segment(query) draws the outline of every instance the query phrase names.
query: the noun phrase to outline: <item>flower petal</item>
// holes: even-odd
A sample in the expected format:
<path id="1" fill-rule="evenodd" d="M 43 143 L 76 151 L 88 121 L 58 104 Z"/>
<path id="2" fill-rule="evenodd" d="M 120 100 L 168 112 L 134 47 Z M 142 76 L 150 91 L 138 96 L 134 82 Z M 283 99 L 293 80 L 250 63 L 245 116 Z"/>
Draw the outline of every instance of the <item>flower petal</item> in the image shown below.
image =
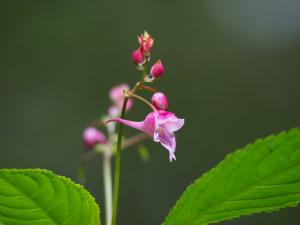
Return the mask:
<path id="1" fill-rule="evenodd" d="M 159 141 L 169 152 L 170 157 L 169 157 L 171 162 L 171 159 L 175 159 L 175 155 L 174 155 L 176 147 L 176 142 L 175 135 L 173 133 L 167 132 L 163 130 L 159 132 L 157 132 L 159 135 Z"/>
<path id="2" fill-rule="evenodd" d="M 169 159 L 171 163 L 173 159 L 176 160 L 175 154 L 170 152 L 169 153 Z"/>
<path id="3" fill-rule="evenodd" d="M 181 128 L 182 128 L 185 122 L 185 120 L 183 119 L 173 118 L 170 120 L 166 121 L 163 125 L 165 128 L 169 130 L 169 132 L 173 132 L 177 131 Z"/>
<path id="4" fill-rule="evenodd" d="M 155 129 L 153 137 L 153 140 L 156 142 L 160 142 L 160 135 L 158 131 L 158 129 Z"/>
<path id="5" fill-rule="evenodd" d="M 113 118 L 111 119 L 110 119 L 103 124 L 106 124 L 111 122 L 115 122 L 120 123 L 125 125 L 136 129 L 146 133 L 150 135 L 153 135 L 151 134 L 150 134 L 148 130 L 145 126 L 145 123 L 143 122 L 137 122 L 123 119 L 119 118 Z"/>

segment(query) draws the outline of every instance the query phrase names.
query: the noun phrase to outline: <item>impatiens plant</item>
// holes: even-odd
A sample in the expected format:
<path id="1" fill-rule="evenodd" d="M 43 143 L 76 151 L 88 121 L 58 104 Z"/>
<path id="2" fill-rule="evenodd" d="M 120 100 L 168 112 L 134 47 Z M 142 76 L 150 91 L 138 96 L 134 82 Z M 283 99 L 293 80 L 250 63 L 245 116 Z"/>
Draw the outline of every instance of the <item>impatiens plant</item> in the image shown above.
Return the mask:
<path id="1" fill-rule="evenodd" d="M 189 186 L 177 202 L 164 221 L 162 225 L 206 225 L 234 219 L 244 215 L 250 215 L 256 213 L 277 211 L 282 208 L 298 206 L 300 199 L 300 129 L 294 128 L 289 131 L 259 139 L 229 155 L 215 167 L 203 175 Z M 161 144 L 162 148 L 168 153 L 169 161 L 174 163 L 176 146 L 175 132 L 179 131 L 184 125 L 185 120 L 176 116 L 173 112 L 169 111 L 168 99 L 165 93 L 157 90 L 151 86 L 161 78 L 165 71 L 162 61 L 158 59 L 150 68 L 151 51 L 155 40 L 146 32 L 137 38 L 139 46 L 132 54 L 132 60 L 137 70 L 142 75 L 132 89 L 125 83 L 113 87 L 109 94 L 112 104 L 104 115 L 98 118 L 82 132 L 83 144 L 87 148 L 81 158 L 78 173 L 78 181 L 84 185 L 86 172 L 85 165 L 94 155 L 102 154 L 102 160 L 105 206 L 105 225 L 117 225 L 117 215 L 120 175 L 121 153 L 124 149 L 136 145 L 140 146 L 142 141 L 149 139 Z M 64 177 L 56 175 L 49 171 L 38 169 L 0 169 L 0 225 L 100 225 L 100 209 L 92 196 L 81 186 Z M 142 121 L 132 121 L 125 118 L 126 113 L 133 108 L 134 104 L 133 100 L 141 101 L 149 107 L 149 111 Z M 124 136 L 124 125 L 138 130 L 137 135 L 130 137 Z M 114 182 L 112 182 L 111 160 L 115 158 Z M 150 101 L 141 95 L 146 91 L 153 93 Z M 148 153 L 145 147 L 141 147 L 141 152 L 145 159 Z"/>

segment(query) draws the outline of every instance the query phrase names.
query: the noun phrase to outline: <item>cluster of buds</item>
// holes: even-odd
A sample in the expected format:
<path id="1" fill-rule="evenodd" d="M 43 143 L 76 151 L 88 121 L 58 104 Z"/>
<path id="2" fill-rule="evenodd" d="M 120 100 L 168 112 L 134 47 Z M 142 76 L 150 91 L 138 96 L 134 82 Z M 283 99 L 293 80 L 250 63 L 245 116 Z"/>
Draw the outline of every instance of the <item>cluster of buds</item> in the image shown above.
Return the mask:
<path id="1" fill-rule="evenodd" d="M 150 61 L 151 51 L 151 49 L 154 43 L 154 39 L 145 31 L 143 35 L 142 33 L 138 38 L 139 48 L 133 51 L 132 55 L 132 59 L 133 61 L 136 65 L 138 70 L 144 70 L 144 64 Z M 155 64 L 151 67 L 150 72 L 146 78 L 145 76 L 145 81 L 148 82 L 152 82 L 153 80 L 162 76 L 164 72 L 164 68 L 162 63 L 161 60 L 157 60 Z"/>
<path id="2" fill-rule="evenodd" d="M 150 57 L 151 49 L 154 43 L 154 39 L 145 31 L 143 35 L 142 33 L 139 37 L 138 35 L 138 41 L 140 45 L 139 48 L 134 51 L 133 50 L 132 57 L 133 61 L 135 64 L 140 66 L 144 64 L 145 62 L 150 60 Z"/>

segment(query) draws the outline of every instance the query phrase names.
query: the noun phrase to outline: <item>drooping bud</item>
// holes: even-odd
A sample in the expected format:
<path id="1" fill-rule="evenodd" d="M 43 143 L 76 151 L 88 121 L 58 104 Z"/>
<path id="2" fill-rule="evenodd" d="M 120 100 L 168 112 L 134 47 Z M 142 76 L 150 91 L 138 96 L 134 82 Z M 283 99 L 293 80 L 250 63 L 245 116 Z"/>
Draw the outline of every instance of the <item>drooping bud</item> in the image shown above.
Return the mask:
<path id="1" fill-rule="evenodd" d="M 152 103 L 155 107 L 156 108 L 159 110 L 166 110 L 168 107 L 168 100 L 165 94 L 161 92 L 155 92 L 157 93 L 153 94 L 152 99 Z"/>
<path id="2" fill-rule="evenodd" d="M 84 144 L 87 149 L 91 149 L 97 144 L 104 144 L 108 141 L 107 140 L 104 134 L 95 128 L 93 127 L 87 127 L 83 132 L 83 140 Z"/>
<path id="3" fill-rule="evenodd" d="M 132 59 L 135 64 L 139 65 L 143 64 L 145 60 L 144 57 L 144 56 L 141 50 L 140 49 L 136 49 L 138 50 L 133 51 L 132 55 Z"/>
<path id="4" fill-rule="evenodd" d="M 164 72 L 164 68 L 163 65 L 160 60 L 156 60 L 158 61 L 151 67 L 150 74 L 156 78 L 160 77 L 162 76 Z"/>

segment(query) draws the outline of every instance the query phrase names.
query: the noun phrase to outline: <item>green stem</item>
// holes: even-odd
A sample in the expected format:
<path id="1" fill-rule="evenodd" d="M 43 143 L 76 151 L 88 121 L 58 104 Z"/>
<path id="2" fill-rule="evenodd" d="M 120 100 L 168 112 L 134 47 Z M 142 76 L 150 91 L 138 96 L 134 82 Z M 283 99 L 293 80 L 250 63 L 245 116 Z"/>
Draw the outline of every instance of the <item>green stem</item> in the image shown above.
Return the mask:
<path id="1" fill-rule="evenodd" d="M 109 153 L 108 152 L 104 152 L 103 157 L 103 174 L 104 184 L 105 202 L 105 210 L 106 218 L 105 222 L 106 225 L 110 225 L 111 224 L 112 214 L 112 189 L 111 170 L 111 157 Z"/>
<path id="2" fill-rule="evenodd" d="M 153 111 L 157 111 L 155 107 L 148 101 L 142 97 L 134 94 L 132 93 L 128 93 L 128 96 L 131 97 L 135 98 L 143 102 L 149 106 Z"/>
<path id="3" fill-rule="evenodd" d="M 123 124 L 119 124 L 118 139 L 117 143 L 117 147 L 115 163 L 115 167 L 114 184 L 113 206 L 112 218 L 112 222 L 111 225 L 116 225 L 117 213 L 118 204 L 119 186 L 120 177 L 121 157 L 121 152 L 123 136 L 124 125 Z M 124 119 L 125 117 L 126 110 L 128 99 L 128 97 L 125 97 L 124 100 L 122 109 L 121 114 L 121 118 Z"/>
<path id="4" fill-rule="evenodd" d="M 116 225 L 117 216 L 118 204 L 119 188 L 120 178 L 121 158 L 122 143 L 123 139 L 123 134 L 124 126 L 123 124 L 119 124 L 118 136 L 117 145 L 116 155 L 115 164 L 114 186 L 113 201 L 113 207 L 111 225 Z M 134 88 L 129 92 L 133 95 L 137 90 L 141 88 L 141 87 L 144 83 L 144 79 L 146 75 L 147 67 L 148 63 L 146 62 L 144 66 L 144 70 L 142 71 L 142 75 L 143 77 L 141 81 L 136 84 Z M 120 118 L 123 119 L 125 118 L 126 109 L 128 100 L 128 96 L 125 96 L 123 103 L 121 114 Z"/>

